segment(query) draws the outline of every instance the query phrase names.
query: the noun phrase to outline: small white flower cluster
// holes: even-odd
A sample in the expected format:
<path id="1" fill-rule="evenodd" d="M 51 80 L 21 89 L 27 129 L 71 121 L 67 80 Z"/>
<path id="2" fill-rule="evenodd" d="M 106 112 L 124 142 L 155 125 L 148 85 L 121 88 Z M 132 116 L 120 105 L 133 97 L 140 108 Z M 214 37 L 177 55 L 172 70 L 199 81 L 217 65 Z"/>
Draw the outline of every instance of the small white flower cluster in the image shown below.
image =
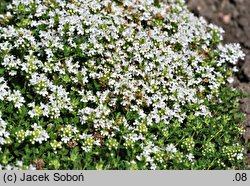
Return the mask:
<path id="1" fill-rule="evenodd" d="M 234 65 L 236 65 L 239 59 L 244 59 L 245 55 L 241 49 L 240 45 L 237 43 L 233 44 L 226 44 L 225 46 L 219 45 L 218 47 L 218 51 L 220 54 L 220 58 L 218 62 L 218 65 L 220 65 L 224 63 L 230 63 Z"/>
<path id="2" fill-rule="evenodd" d="M 59 130 L 63 133 L 60 134 L 62 142 L 65 143 L 69 142 L 74 136 L 75 139 L 77 132 L 78 134 L 78 132 L 77 128 L 72 126 L 73 125 L 68 125 L 64 127 Z"/>
<path id="3" fill-rule="evenodd" d="M 1 66 L 5 68 L 5 77 L 23 78 L 24 82 L 23 87 L 27 92 L 27 98 L 22 97 L 21 90 L 11 90 L 4 78 L 0 77 L 0 101 L 8 101 L 13 102 L 16 108 L 27 107 L 30 120 L 37 118 L 52 121 L 73 114 L 79 118 L 81 125 L 75 126 L 66 124 L 58 131 L 61 141 L 53 140 L 49 143 L 54 150 L 62 148 L 63 144 L 73 139 L 78 141 L 84 151 L 90 151 L 93 145 L 99 145 L 106 144 L 109 149 L 116 149 L 118 145 L 115 136 L 117 132 L 123 132 L 124 146 L 128 149 L 140 140 L 142 153 L 137 154 L 138 160 L 145 159 L 151 169 L 157 169 L 155 158 L 162 162 L 161 154 L 168 153 L 174 154 L 179 151 L 173 144 L 163 147 L 157 145 L 157 135 L 147 133 L 153 125 L 171 125 L 175 122 L 183 123 L 191 112 L 195 116 L 212 116 L 210 110 L 205 103 L 216 97 L 219 89 L 229 77 L 225 68 L 220 71 L 216 68 L 229 63 L 234 65 L 244 55 L 237 44 L 218 47 L 217 54 L 213 59 L 217 65 L 212 64 L 208 60 L 211 54 L 210 45 L 222 41 L 222 30 L 214 25 L 210 25 L 202 18 L 197 18 L 187 10 L 182 0 L 171 0 L 159 1 L 159 5 L 155 5 L 155 0 L 126 0 L 122 1 L 98 0 L 55 0 L 51 1 L 43 0 L 14 0 L 9 4 L 8 9 L 17 23 L 13 25 L 7 25 L 0 28 L 0 44 Z M 21 130 L 16 132 L 17 139 L 21 142 L 27 137 L 31 137 L 31 143 L 47 141 L 50 137 L 42 125 L 33 124 L 33 130 Z M 190 162 L 195 158 L 191 152 L 194 144 L 189 138 L 184 145 L 188 152 L 185 156 Z M 85 126 L 90 126 L 91 130 L 84 131 Z M 0 128 L 0 137 L 4 128 Z M 25 18 L 19 20 L 20 15 Z M 109 139 L 102 143 L 102 139 Z"/>
<path id="4" fill-rule="evenodd" d="M 61 149 L 62 147 L 62 142 L 61 141 L 59 142 L 55 140 L 53 140 L 50 144 L 52 148 L 54 151 L 54 153 L 57 153 L 57 149 Z"/>
<path id="5" fill-rule="evenodd" d="M 10 134 L 6 129 L 7 122 L 5 122 L 2 118 L 2 113 L 0 110 L 0 151 L 2 150 L 1 146 L 2 146 L 7 143 L 8 143 L 9 136 Z"/>
<path id="6" fill-rule="evenodd" d="M 160 150 L 158 146 L 156 146 L 151 142 L 149 142 L 146 146 L 143 144 L 142 143 L 141 147 L 143 150 L 143 151 L 139 156 L 135 157 L 140 161 L 144 159 L 146 163 L 150 168 L 151 169 L 153 170 L 157 168 L 154 156 L 156 156 L 157 153 L 161 151 Z M 160 160 L 161 162 L 161 159 Z"/>
<path id="7" fill-rule="evenodd" d="M 0 164 L 0 170 L 36 170 L 36 167 L 32 164 L 31 164 L 28 166 L 23 165 L 23 161 L 16 161 L 16 165 L 9 165 L 9 164 L 4 166 Z"/>
<path id="8" fill-rule="evenodd" d="M 34 129 L 32 130 L 28 130 L 25 132 L 25 136 L 29 136 L 33 137 L 31 139 L 31 143 L 34 144 L 35 142 L 39 142 L 40 144 L 44 141 L 47 141 L 49 137 L 47 132 L 40 126 L 36 123 L 34 123 L 31 127 Z"/>
<path id="9" fill-rule="evenodd" d="M 228 159 L 229 161 L 242 160 L 243 158 L 243 154 L 244 148 L 239 144 L 233 144 L 233 146 L 228 147 L 226 146 L 222 148 L 222 152 L 224 156 L 225 155 Z"/>
<path id="10" fill-rule="evenodd" d="M 15 131 L 16 140 L 20 143 L 26 139 L 30 139 L 28 140 L 33 144 L 35 144 L 35 142 L 38 142 L 40 145 L 43 141 L 47 141 L 49 137 L 48 133 L 42 127 L 36 123 L 32 124 L 34 125 L 31 125 L 32 130 L 25 130 L 25 131 L 22 129 L 16 132 Z"/>
<path id="11" fill-rule="evenodd" d="M 13 90 L 12 92 L 3 77 L 0 77 L 0 100 L 4 101 L 8 101 L 13 103 L 15 108 L 20 108 L 25 103 L 25 99 L 24 98 L 19 90 Z"/>

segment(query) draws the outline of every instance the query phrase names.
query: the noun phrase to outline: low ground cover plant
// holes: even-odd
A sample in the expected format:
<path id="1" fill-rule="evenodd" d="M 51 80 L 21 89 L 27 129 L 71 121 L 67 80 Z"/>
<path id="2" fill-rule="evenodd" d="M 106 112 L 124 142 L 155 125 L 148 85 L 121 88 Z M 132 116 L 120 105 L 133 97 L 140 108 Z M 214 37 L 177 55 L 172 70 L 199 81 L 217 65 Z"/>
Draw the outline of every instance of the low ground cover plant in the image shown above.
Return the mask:
<path id="1" fill-rule="evenodd" d="M 239 143 L 243 130 L 238 101 L 240 93 L 230 87 L 233 71 L 237 71 L 236 64 L 244 55 L 238 44 L 221 45 L 223 30 L 190 13 L 182 0 L 76 0 L 12 0 L 2 11 L 0 33 L 0 169 L 237 169 L 244 168 L 245 162 L 243 145 Z"/>

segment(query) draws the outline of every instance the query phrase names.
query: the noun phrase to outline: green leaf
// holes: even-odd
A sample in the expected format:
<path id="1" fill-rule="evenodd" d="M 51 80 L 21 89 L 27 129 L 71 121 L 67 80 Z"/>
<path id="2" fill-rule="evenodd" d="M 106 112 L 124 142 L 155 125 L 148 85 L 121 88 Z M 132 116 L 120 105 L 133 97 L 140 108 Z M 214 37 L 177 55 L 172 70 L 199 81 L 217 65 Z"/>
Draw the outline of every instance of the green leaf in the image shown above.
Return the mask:
<path id="1" fill-rule="evenodd" d="M 5 69 L 4 68 L 0 68 L 0 75 L 4 75 L 5 73 Z"/>

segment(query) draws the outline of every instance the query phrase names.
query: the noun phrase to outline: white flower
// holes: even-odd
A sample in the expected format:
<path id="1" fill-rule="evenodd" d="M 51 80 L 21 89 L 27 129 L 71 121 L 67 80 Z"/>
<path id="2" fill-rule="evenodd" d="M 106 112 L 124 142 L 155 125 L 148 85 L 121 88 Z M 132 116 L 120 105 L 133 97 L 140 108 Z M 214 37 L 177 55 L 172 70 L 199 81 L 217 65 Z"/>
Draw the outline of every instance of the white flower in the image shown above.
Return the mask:
<path id="1" fill-rule="evenodd" d="M 65 143 L 69 142 L 70 140 L 70 138 L 68 137 L 63 137 L 61 140 Z"/>
<path id="2" fill-rule="evenodd" d="M 3 137 L 0 137 L 0 144 L 3 145 L 5 144 L 5 139 Z M 1 129 L 0 129 L 1 130 Z M 1 131 L 0 132 L 1 132 Z"/>
<path id="3" fill-rule="evenodd" d="M 242 160 L 243 158 L 243 153 L 241 153 L 237 154 L 237 158 L 236 156 L 237 160 Z"/>
<path id="4" fill-rule="evenodd" d="M 228 83 L 232 84 L 234 82 L 234 78 L 232 77 L 228 77 L 230 78 L 227 78 Z"/>
<path id="5" fill-rule="evenodd" d="M 0 82 L 0 100 L 2 100 L 3 102 L 4 99 L 8 94 L 9 87 L 7 86 L 6 82 L 3 77 L 1 77 Z"/>
<path id="6" fill-rule="evenodd" d="M 152 170 L 156 170 L 157 167 L 156 164 L 153 163 L 153 165 L 152 163 L 150 169 Z"/>
<path id="7" fill-rule="evenodd" d="M 38 132 L 40 133 L 39 134 L 36 138 L 35 141 L 40 143 L 40 145 L 43 141 L 47 141 L 47 140 L 49 137 L 48 132 L 47 134 L 46 130 L 42 130 Z"/>
<path id="8" fill-rule="evenodd" d="M 20 108 L 23 104 L 24 103 L 25 103 L 24 97 L 22 95 L 19 90 L 14 90 L 12 94 L 11 92 L 7 98 L 8 101 L 12 101 L 14 102 L 14 106 L 17 108 Z"/>
<path id="9" fill-rule="evenodd" d="M 174 153 L 178 152 L 177 151 L 176 147 L 172 144 L 173 143 L 169 144 L 166 148 L 166 151 Z"/>
<path id="10" fill-rule="evenodd" d="M 187 156 L 188 160 L 192 162 L 194 158 L 193 154 L 191 153 L 190 152 Z"/>
<path id="11" fill-rule="evenodd" d="M 23 162 L 21 161 L 17 161 L 16 164 L 16 166 L 21 167 L 23 166 Z"/>
<path id="12" fill-rule="evenodd" d="M 34 124 L 30 126 L 36 131 L 39 129 L 43 128 L 36 123 L 34 123 Z"/>
<path id="13" fill-rule="evenodd" d="M 9 165 L 5 166 L 5 169 L 8 170 L 12 170 L 13 168 L 13 166 Z"/>
<path id="14" fill-rule="evenodd" d="M 30 164 L 29 166 L 29 170 L 36 170 L 36 167 L 34 165 Z"/>

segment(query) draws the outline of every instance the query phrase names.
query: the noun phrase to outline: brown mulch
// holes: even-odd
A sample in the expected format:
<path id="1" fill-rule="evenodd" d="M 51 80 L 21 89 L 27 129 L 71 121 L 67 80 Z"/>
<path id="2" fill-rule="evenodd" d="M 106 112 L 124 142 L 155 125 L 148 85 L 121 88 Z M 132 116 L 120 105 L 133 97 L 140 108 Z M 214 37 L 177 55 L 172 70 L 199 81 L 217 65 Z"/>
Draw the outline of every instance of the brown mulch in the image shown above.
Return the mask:
<path id="1" fill-rule="evenodd" d="M 240 101 L 241 106 L 241 110 L 245 113 L 245 119 L 244 123 L 245 128 L 245 132 L 243 136 L 245 144 L 249 143 L 250 139 L 250 8 L 250 0 L 186 0 L 189 8 L 195 15 L 204 17 L 210 22 L 220 26 L 225 30 L 224 39 L 224 43 L 240 43 L 246 55 L 245 60 L 238 62 L 239 72 L 235 76 L 234 86 L 242 91 L 248 96 Z M 246 149 L 246 154 L 249 170 L 250 168 L 250 149 Z"/>

